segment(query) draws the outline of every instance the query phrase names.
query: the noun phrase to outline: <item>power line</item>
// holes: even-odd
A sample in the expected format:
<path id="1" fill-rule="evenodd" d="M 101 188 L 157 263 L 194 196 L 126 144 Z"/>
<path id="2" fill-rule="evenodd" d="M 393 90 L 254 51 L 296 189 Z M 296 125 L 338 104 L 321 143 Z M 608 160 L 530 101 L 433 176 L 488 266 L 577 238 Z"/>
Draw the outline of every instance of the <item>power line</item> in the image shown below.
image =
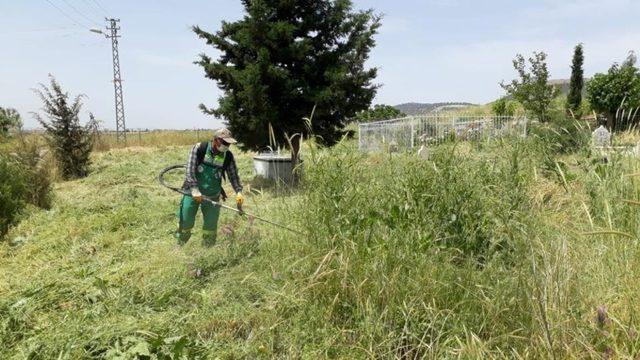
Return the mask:
<path id="1" fill-rule="evenodd" d="M 14 34 L 33 33 L 48 32 L 54 32 L 65 31 L 70 30 L 79 31 L 76 27 L 72 27 L 64 26 L 65 27 L 47 28 L 39 28 L 28 30 L 13 31 L 7 32 L 0 32 L 0 34 L 5 34 L 9 35 Z"/>
<path id="2" fill-rule="evenodd" d="M 78 26 L 88 29 L 90 29 L 88 26 L 84 25 L 77 21 L 56 5 L 52 2 L 49 0 L 44 0 L 48 3 L 53 7 L 56 9 L 63 15 L 71 21 Z"/>
<path id="3" fill-rule="evenodd" d="M 100 24 L 86 16 L 85 14 L 79 11 L 76 7 L 71 4 L 66 0 L 62 0 L 64 3 L 76 13 L 91 23 L 93 23 L 98 26 L 102 26 Z"/>
<path id="4" fill-rule="evenodd" d="M 55 36 L 66 37 L 74 35 L 86 34 L 85 30 L 81 30 L 74 26 L 74 27 L 63 28 L 57 29 L 41 29 L 20 31 L 8 32 L 0 32 L 0 38 L 7 37 L 14 37 L 23 36 L 36 35 L 40 37 L 44 34 L 49 34 Z"/>
<path id="5" fill-rule="evenodd" d="M 105 14 L 109 14 L 109 10 L 108 12 L 103 6 L 99 5 L 101 4 L 97 1 L 99 0 L 92 0 L 92 2 L 96 4 L 98 8 L 100 8 Z"/>
<path id="6" fill-rule="evenodd" d="M 89 9 L 91 13 L 95 16 L 100 19 L 102 19 L 105 17 L 107 17 L 106 14 L 102 13 L 101 12 L 93 3 L 88 0 L 83 0 L 83 1 L 86 5 L 87 9 Z"/>

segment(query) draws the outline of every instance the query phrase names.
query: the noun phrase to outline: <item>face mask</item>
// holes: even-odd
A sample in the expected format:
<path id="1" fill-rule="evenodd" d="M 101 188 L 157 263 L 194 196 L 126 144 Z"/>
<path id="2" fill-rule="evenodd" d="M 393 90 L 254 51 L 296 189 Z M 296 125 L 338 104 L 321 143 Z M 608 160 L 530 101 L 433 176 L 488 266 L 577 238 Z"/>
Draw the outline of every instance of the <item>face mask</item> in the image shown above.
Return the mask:
<path id="1" fill-rule="evenodd" d="M 223 152 L 223 153 L 227 151 L 228 151 L 229 147 L 229 146 L 221 144 L 218 147 L 218 151 Z"/>

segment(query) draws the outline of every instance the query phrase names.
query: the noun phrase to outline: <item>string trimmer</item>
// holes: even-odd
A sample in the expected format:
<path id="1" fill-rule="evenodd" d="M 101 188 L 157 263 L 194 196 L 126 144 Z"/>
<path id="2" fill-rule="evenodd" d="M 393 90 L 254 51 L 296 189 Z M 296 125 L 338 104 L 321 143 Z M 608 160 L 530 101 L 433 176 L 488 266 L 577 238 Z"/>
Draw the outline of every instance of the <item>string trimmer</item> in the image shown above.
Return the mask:
<path id="1" fill-rule="evenodd" d="M 293 232 L 297 234 L 303 235 L 305 234 L 299 231 L 277 223 L 272 221 L 246 212 L 226 205 L 212 199 L 206 196 L 202 196 L 202 201 L 207 202 L 219 207 L 236 212 L 237 213 L 242 216 L 246 216 L 275 226 Z M 159 174 L 158 179 L 161 185 L 169 189 L 184 195 L 191 196 L 190 192 L 181 188 L 175 187 L 170 185 L 164 178 L 164 176 L 167 172 L 178 169 L 186 169 L 186 165 L 174 165 L 166 168 L 162 170 Z"/>

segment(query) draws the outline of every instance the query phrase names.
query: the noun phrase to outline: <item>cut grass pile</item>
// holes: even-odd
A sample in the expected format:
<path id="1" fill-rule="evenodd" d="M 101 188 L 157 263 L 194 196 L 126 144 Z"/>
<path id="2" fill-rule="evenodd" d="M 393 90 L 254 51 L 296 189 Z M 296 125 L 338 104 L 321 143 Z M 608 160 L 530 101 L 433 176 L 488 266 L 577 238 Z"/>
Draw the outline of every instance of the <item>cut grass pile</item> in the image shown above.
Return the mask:
<path id="1" fill-rule="evenodd" d="M 252 190 L 247 201 L 247 210 L 304 230 L 310 235 L 301 237 L 265 225 L 251 224 L 223 211 L 218 245 L 210 250 L 201 247 L 197 230 L 187 247 L 177 248 L 172 238 L 178 197 L 156 184 L 156 173 L 165 165 L 184 162 L 188 147 L 120 149 L 96 154 L 93 174 L 84 180 L 56 184 L 56 198 L 51 211 L 35 211 L 9 233 L 8 241 L 0 245 L 0 294 L 0 358 L 137 358 L 341 358 L 594 358 L 611 355 L 634 358 L 639 353 L 638 325 L 639 228 L 640 164 L 637 159 L 612 156 L 606 162 L 585 153 L 558 158 L 549 153 L 550 146 L 533 139 L 475 145 L 453 144 L 434 150 L 428 162 L 408 154 L 360 155 L 348 141 L 332 149 L 307 152 L 302 186 L 294 191 Z M 251 178 L 251 157 L 238 156 L 242 178 Z"/>

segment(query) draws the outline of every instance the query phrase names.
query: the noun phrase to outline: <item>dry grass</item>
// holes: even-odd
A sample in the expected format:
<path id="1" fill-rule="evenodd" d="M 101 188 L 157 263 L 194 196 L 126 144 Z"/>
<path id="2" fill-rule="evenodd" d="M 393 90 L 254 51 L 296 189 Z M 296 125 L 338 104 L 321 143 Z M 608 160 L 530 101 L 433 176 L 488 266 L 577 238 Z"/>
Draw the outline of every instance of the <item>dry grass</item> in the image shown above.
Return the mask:
<path id="1" fill-rule="evenodd" d="M 214 130 L 162 130 L 140 131 L 131 131 L 126 134 L 127 139 L 126 144 L 127 147 L 157 147 L 170 146 L 191 145 L 198 142 L 211 139 Z M 105 151 L 114 148 L 122 148 L 124 145 L 117 142 L 117 138 L 115 132 L 102 132 L 97 136 L 95 147 L 96 151 Z"/>

